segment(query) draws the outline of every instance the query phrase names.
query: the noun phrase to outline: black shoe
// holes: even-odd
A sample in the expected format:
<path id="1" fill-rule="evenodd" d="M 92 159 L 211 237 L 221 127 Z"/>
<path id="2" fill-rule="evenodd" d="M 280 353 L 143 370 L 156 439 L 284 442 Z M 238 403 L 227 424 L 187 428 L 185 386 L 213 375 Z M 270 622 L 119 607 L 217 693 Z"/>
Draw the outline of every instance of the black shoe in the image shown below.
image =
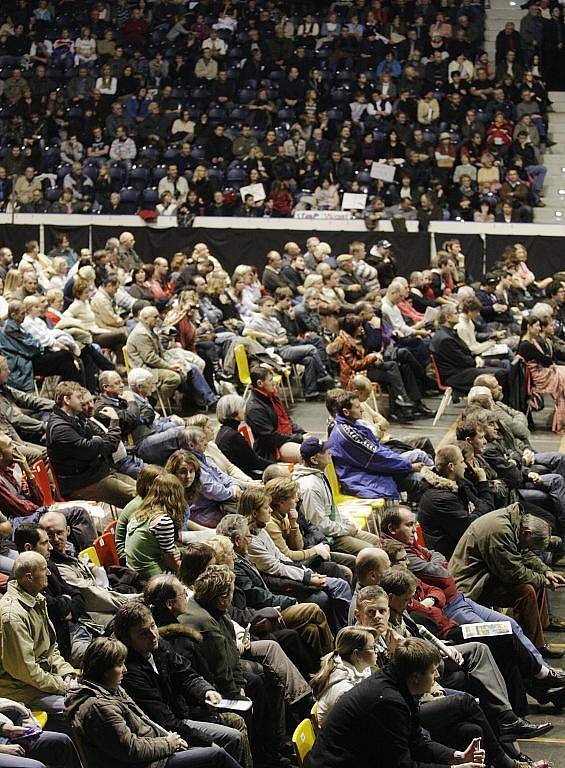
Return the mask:
<path id="1" fill-rule="evenodd" d="M 427 406 L 423 401 L 418 401 L 415 405 L 414 410 L 413 408 L 415 414 L 420 414 L 427 417 L 435 416 L 435 412 L 429 408 Z"/>
<path id="2" fill-rule="evenodd" d="M 565 622 L 554 616 L 549 616 L 550 623 L 545 629 L 545 631 L 554 632 L 565 632 Z"/>
<path id="3" fill-rule="evenodd" d="M 413 420 L 414 416 L 412 409 L 408 408 L 403 408 L 403 409 L 389 413 L 388 418 L 389 423 L 398 423 L 402 424 L 407 423 Z"/>
<path id="4" fill-rule="evenodd" d="M 560 689 L 562 690 L 552 692 L 548 697 L 548 699 L 558 711 L 562 710 L 565 706 L 565 689 Z M 538 702 L 541 703 L 547 703 L 545 702 Z"/>
<path id="5" fill-rule="evenodd" d="M 326 390 L 338 387 L 339 385 L 333 377 L 328 375 L 317 379 L 317 383 L 322 389 Z"/>
<path id="6" fill-rule="evenodd" d="M 514 741 L 520 739 L 528 739 L 541 736 L 549 731 L 554 727 L 550 722 L 534 724 L 522 718 L 517 718 L 515 721 L 507 724 L 499 724 L 499 734 L 501 739 Z"/>
<path id="7" fill-rule="evenodd" d="M 404 408 L 410 408 L 414 407 L 414 402 L 410 400 L 407 396 L 402 395 L 398 395 L 394 401 L 395 405 Z"/>
<path id="8" fill-rule="evenodd" d="M 565 651 L 554 648 L 546 643 L 540 650 L 543 659 L 560 659 L 565 655 Z"/>

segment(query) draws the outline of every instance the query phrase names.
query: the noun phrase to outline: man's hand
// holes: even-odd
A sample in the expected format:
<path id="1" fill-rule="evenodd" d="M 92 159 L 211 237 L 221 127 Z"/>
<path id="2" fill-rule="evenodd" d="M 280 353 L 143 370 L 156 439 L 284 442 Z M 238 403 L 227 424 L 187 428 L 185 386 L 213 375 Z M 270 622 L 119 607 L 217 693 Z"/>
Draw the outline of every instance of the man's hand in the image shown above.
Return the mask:
<path id="1" fill-rule="evenodd" d="M 6 754 L 11 755 L 17 757 L 25 757 L 25 750 L 21 745 L 17 744 L 8 744 L 4 745 L 0 745 L 0 754 Z"/>
<path id="2" fill-rule="evenodd" d="M 416 463 L 412 463 L 412 471 L 415 472 L 420 472 L 423 466 L 423 463 L 421 462 L 414 462 Z"/>
<path id="3" fill-rule="evenodd" d="M 522 458 L 523 463 L 527 466 L 531 466 L 534 462 L 535 458 L 535 456 L 534 452 L 530 449 L 525 449 L 523 453 Z"/>
<path id="4" fill-rule="evenodd" d="M 429 608 L 431 608 L 435 607 L 435 601 L 432 597 L 428 597 L 421 601 L 421 605 L 423 605 Z"/>
<path id="5" fill-rule="evenodd" d="M 170 732 L 167 737 L 168 743 L 174 748 L 175 752 L 184 751 L 188 750 L 188 744 L 178 733 L 174 732 Z"/>
<path id="6" fill-rule="evenodd" d="M 535 484 L 539 484 L 541 482 L 541 478 L 539 474 L 536 472 L 531 472 L 529 473 L 528 474 L 528 479 Z"/>
<path id="7" fill-rule="evenodd" d="M 214 690 L 208 690 L 205 695 L 205 703 L 212 705 L 218 705 L 221 700 L 221 694 Z"/>
<path id="8" fill-rule="evenodd" d="M 461 665 L 462 664 L 464 660 L 462 655 L 456 648 L 450 647 L 449 650 L 450 656 L 455 663 L 459 665 Z"/>
<path id="9" fill-rule="evenodd" d="M 399 642 L 402 640 L 402 636 L 393 629 L 389 627 L 383 634 L 382 636 L 390 653 L 393 654 L 397 647 Z"/>
<path id="10" fill-rule="evenodd" d="M 107 417 L 111 420 L 118 420 L 118 415 L 116 411 L 113 407 L 109 406 L 106 406 L 102 409 L 101 409 L 100 413 Z"/>
<path id="11" fill-rule="evenodd" d="M 349 521 L 346 529 L 347 535 L 353 536 L 357 533 L 359 529 L 357 525 L 353 521 Z"/>
<path id="12" fill-rule="evenodd" d="M 318 543 L 313 548 L 321 558 L 327 562 L 330 558 L 330 548 L 328 544 L 322 543 Z"/>
<path id="13" fill-rule="evenodd" d="M 231 487 L 232 498 L 235 500 L 239 500 L 241 496 L 242 492 L 242 490 L 240 486 L 235 485 Z"/>
<path id="14" fill-rule="evenodd" d="M 310 585 L 316 587 L 320 589 L 324 588 L 326 584 L 326 580 L 325 576 L 321 575 L 322 574 L 313 573 L 310 580 Z"/>
<path id="15" fill-rule="evenodd" d="M 183 373 L 184 369 L 182 365 L 178 363 L 174 363 L 170 365 L 170 369 L 177 373 Z"/>
<path id="16" fill-rule="evenodd" d="M 555 589 L 565 585 L 565 576 L 551 571 L 547 571 L 545 575 L 546 585 L 549 589 Z"/>
<path id="17" fill-rule="evenodd" d="M 22 735 L 27 731 L 27 727 L 23 726 L 16 726 L 11 723 L 7 723 L 1 727 L 0 730 L 1 735 L 9 739 L 15 739 Z"/>
<path id="18" fill-rule="evenodd" d="M 485 363 L 484 359 L 478 356 L 475 359 L 475 363 L 477 368 L 481 368 L 485 367 Z"/>
<path id="19" fill-rule="evenodd" d="M 476 765 L 483 766 L 485 758 L 485 751 L 479 748 L 480 742 L 480 738 L 474 738 L 472 741 L 464 752 L 459 753 L 454 764 L 459 765 Z"/>

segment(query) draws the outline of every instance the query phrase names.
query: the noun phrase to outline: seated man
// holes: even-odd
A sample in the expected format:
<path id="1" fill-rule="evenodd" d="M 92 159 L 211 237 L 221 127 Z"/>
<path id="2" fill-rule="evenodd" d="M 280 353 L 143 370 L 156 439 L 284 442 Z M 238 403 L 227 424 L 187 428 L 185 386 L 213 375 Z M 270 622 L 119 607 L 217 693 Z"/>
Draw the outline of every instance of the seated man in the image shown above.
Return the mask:
<path id="1" fill-rule="evenodd" d="M 424 625 L 439 639 L 457 643 L 462 641 L 461 625 L 486 622 L 509 621 L 513 630 L 512 634 L 480 638 L 490 649 L 506 681 L 510 697 L 517 702 L 516 711 L 527 711 L 525 682 L 529 694 L 541 704 L 551 701 L 559 710 L 565 698 L 565 673 L 548 665 L 514 619 L 491 609 L 479 605 L 458 593 L 449 605 L 442 589 L 427 584 L 413 575 L 416 580 L 414 594 L 407 610 L 414 619 Z M 380 584 L 384 574 L 374 561 L 374 553 L 380 550 L 367 550 L 367 555 L 357 570 L 358 578 L 358 590 L 364 586 Z M 403 543 L 388 537 L 383 542 L 383 548 L 389 558 L 392 570 L 409 571 L 407 553 Z M 447 612 L 458 619 L 449 618 Z"/>
<path id="2" fill-rule="evenodd" d="M 218 723 L 207 721 L 208 705 L 217 704 L 221 699 L 220 693 L 193 669 L 188 658 L 177 653 L 169 642 L 159 637 L 159 632 L 149 608 L 138 600 L 119 609 L 116 615 L 113 635 L 127 647 L 126 670 L 121 685 L 148 717 L 167 730 L 174 730 L 192 746 L 209 746 L 213 742 L 224 748 L 238 762 L 242 763 L 243 747 L 242 734 L 237 730 Z"/>
<path id="3" fill-rule="evenodd" d="M 415 475 L 422 467 L 421 462 L 411 463 L 380 443 L 372 431 L 361 421 L 362 411 L 358 397 L 353 393 L 344 391 L 336 399 L 336 410 L 335 425 L 332 429 L 328 443 L 328 448 L 333 460 L 338 478 L 345 491 L 363 498 L 373 498 L 382 497 L 396 499 L 400 497 L 400 490 L 406 490 L 409 494 L 416 492 L 419 482 Z"/>
<path id="4" fill-rule="evenodd" d="M 460 448 L 454 445 L 446 445 L 437 449 L 435 457 L 435 472 L 427 467 L 422 467 L 422 495 L 418 504 L 418 519 L 421 525 L 426 545 L 441 552 L 448 560 L 459 539 L 470 523 L 480 515 L 493 510 L 495 506 L 493 494 L 483 469 L 478 468 L 477 494 L 465 477 L 466 464 Z"/>
<path id="5" fill-rule="evenodd" d="M 127 443 L 130 437 L 135 444 L 137 456 L 144 462 L 163 465 L 172 452 L 178 449 L 178 438 L 184 426 L 183 420 L 179 416 L 160 417 L 147 398 L 155 391 L 155 383 L 151 372 L 142 368 L 133 368 L 128 375 L 128 384 L 131 391 L 124 393 L 124 387 L 120 375 L 114 371 L 102 372 L 99 377 L 100 396 L 96 402 L 95 417 L 107 425 L 109 421 L 108 416 L 101 412 L 108 407 L 114 408 L 118 416 L 123 441 Z"/>
<path id="6" fill-rule="evenodd" d="M 328 539 L 332 551 L 355 555 L 369 545 L 379 546 L 379 536 L 361 530 L 353 519 L 345 513 L 341 513 L 335 504 L 330 486 L 324 471 L 331 459 L 327 443 L 322 443 L 317 437 L 309 437 L 300 445 L 301 464 L 295 465 L 293 476 L 299 487 L 300 510 L 308 520 L 318 528 Z"/>
<path id="7" fill-rule="evenodd" d="M 266 366 L 254 366 L 250 372 L 252 390 L 246 406 L 245 419 L 252 431 L 255 439 L 254 448 L 258 455 L 267 460 L 273 462 L 278 460 L 296 462 L 300 461 L 299 446 L 307 433 L 292 420 L 278 397 L 272 369 Z"/>
<path id="8" fill-rule="evenodd" d="M 466 393 L 472 387 L 476 377 L 481 373 L 486 373 L 494 376 L 504 387 L 509 372 L 503 368 L 487 367 L 481 357 L 474 357 L 467 346 L 458 335 L 454 328 L 459 321 L 456 305 L 446 304 L 440 308 L 439 319 L 440 326 L 433 336 L 430 346 L 430 350 L 433 355 L 443 383 L 457 391 Z"/>
<path id="9" fill-rule="evenodd" d="M 46 422 L 47 418 L 54 405 L 53 401 L 8 385 L 8 380 L 10 373 L 7 360 L 0 355 L 0 427 L 9 434 L 13 431 L 17 434 L 18 442 L 22 442 L 22 452 L 31 462 L 45 456 L 45 450 L 37 444 L 45 438 Z"/>
<path id="10" fill-rule="evenodd" d="M 36 552 L 24 552 L 16 558 L 13 574 L 14 580 L 9 582 L 6 595 L 0 602 L 0 624 L 2 639 L 0 650 L 0 695 L 23 703 L 34 709 L 44 710 L 48 712 L 51 727 L 65 732 L 64 697 L 76 675 L 72 666 L 64 660 L 57 646 L 54 629 L 47 615 L 45 597 L 41 594 L 47 585 L 48 567 L 45 558 Z"/>
<path id="11" fill-rule="evenodd" d="M 267 347 L 274 346 L 276 351 L 284 361 L 294 364 L 296 363 L 304 366 L 304 390 L 306 399 L 316 399 L 320 394 L 319 389 L 334 386 L 334 380 L 329 375 L 317 349 L 313 344 L 307 343 L 289 344 L 287 335 L 285 330 L 275 315 L 275 299 L 269 296 L 265 296 L 258 300 L 259 311 L 246 321 L 246 326 L 243 332 L 245 336 L 251 336 Z"/>
<path id="12" fill-rule="evenodd" d="M 14 542 L 19 553 L 26 552 L 36 552 L 42 555 L 48 562 L 49 573 L 47 586 L 44 591 L 48 615 L 55 629 L 59 649 L 65 660 L 79 667 L 85 652 L 92 639 L 92 634 L 84 624 L 79 624 L 79 619 L 86 616 L 84 599 L 80 590 L 63 581 L 56 564 L 49 558 L 53 549 L 46 531 L 34 523 L 27 523 L 20 526 L 14 533 Z"/>
<path id="13" fill-rule="evenodd" d="M 464 594 L 482 604 L 513 608 L 514 617 L 534 645 L 543 655 L 545 650 L 544 628 L 563 631 L 564 626 L 562 622 L 550 624 L 547 607 L 546 588 L 554 589 L 565 583 L 565 577 L 552 571 L 534 552 L 547 550 L 549 539 L 549 527 L 545 521 L 528 514 L 522 514 L 519 505 L 515 504 L 508 507 L 491 512 L 473 521 L 462 536 L 449 562 L 449 566 L 458 587 Z"/>
<path id="14" fill-rule="evenodd" d="M 102 280 L 96 293 L 91 300 L 91 307 L 97 325 L 100 329 L 103 340 L 99 339 L 99 343 L 114 350 L 119 360 L 122 359 L 122 348 L 126 341 L 127 334 L 124 322 L 117 310 L 115 297 L 120 285 L 118 277 L 113 275 L 106 275 Z"/>
<path id="15" fill-rule="evenodd" d="M 261 573 L 248 557 L 251 535 L 247 519 L 240 514 L 228 514 L 217 525 L 217 533 L 231 539 L 236 557 L 234 566 L 235 576 L 235 589 L 233 599 L 233 607 L 239 611 L 253 609 L 259 620 L 262 611 L 268 625 L 275 626 L 278 622 L 275 615 L 266 613 L 270 608 L 280 614 L 286 627 L 296 629 L 302 639 L 310 648 L 314 657 L 312 671 L 318 670 L 320 658 L 333 646 L 333 639 L 323 611 L 314 603 L 299 603 L 297 599 L 289 595 L 275 594 L 268 587 Z"/>
<path id="16" fill-rule="evenodd" d="M 65 518 L 60 512 L 50 511 L 43 515 L 39 521 L 40 527 L 47 533 L 52 546 L 52 550 L 50 558 L 57 566 L 63 580 L 80 591 L 84 599 L 85 611 L 91 623 L 103 628 L 110 622 L 118 608 L 130 600 L 136 597 L 136 595 L 119 593 L 107 586 L 107 578 L 104 571 L 89 561 L 86 563 L 76 557 L 68 541 L 69 530 Z"/>
<path id="17" fill-rule="evenodd" d="M 47 449 L 53 469 L 57 476 L 62 494 L 68 498 L 83 498 L 106 502 L 122 508 L 135 496 L 135 484 L 131 478 L 113 471 L 110 465 L 111 457 L 121 440 L 118 416 L 114 409 L 107 409 L 105 413 L 111 421 L 106 435 L 95 434 L 87 419 L 79 418 L 83 410 L 81 399 L 82 387 L 76 383 L 63 381 L 57 385 L 55 396 L 56 405 L 48 421 L 47 434 Z"/>
<path id="18" fill-rule="evenodd" d="M 405 546 L 409 569 L 426 584 L 440 588 L 445 598 L 445 615 L 463 624 L 465 616 L 481 616 L 472 621 L 486 621 L 490 609 L 465 594 L 457 585 L 444 556 L 439 552 L 425 548 L 417 543 L 416 524 L 412 510 L 401 505 L 397 510 L 388 511 L 381 521 L 382 534 L 400 542 Z M 538 655 L 544 658 L 560 658 L 565 654 L 556 648 L 546 645 L 538 650 L 536 645 L 532 644 Z M 496 512 L 503 512 L 506 510 L 496 510 Z M 515 633 L 519 634 L 518 630 L 514 629 Z"/>

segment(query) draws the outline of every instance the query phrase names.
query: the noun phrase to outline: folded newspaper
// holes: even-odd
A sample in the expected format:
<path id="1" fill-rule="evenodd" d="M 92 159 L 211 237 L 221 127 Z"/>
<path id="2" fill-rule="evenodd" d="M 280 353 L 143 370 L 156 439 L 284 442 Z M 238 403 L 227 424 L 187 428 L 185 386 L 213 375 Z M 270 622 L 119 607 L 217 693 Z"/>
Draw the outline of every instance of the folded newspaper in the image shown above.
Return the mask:
<path id="1" fill-rule="evenodd" d="M 509 621 L 500 621 L 498 622 L 489 622 L 465 624 L 461 627 L 464 640 L 479 637 L 489 637 L 510 634 L 512 634 L 512 628 Z"/>
<path id="2" fill-rule="evenodd" d="M 211 704 L 214 708 L 239 712 L 246 712 L 251 708 L 252 702 L 250 698 L 238 699 L 226 699 L 222 698 L 218 704 Z"/>

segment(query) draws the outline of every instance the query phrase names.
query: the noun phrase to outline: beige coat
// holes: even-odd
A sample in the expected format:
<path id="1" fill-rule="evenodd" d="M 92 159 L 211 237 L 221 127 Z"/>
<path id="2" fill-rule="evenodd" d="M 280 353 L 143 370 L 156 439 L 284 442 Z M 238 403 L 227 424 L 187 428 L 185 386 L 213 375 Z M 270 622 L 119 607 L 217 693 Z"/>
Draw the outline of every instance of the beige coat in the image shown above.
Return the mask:
<path id="1" fill-rule="evenodd" d="M 98 326 L 110 329 L 121 329 L 125 330 L 124 322 L 120 316 L 116 311 L 111 298 L 103 288 L 99 288 L 91 300 L 91 308 L 94 314 L 95 320 Z"/>
<path id="2" fill-rule="evenodd" d="M 7 592 L 0 602 L 0 695 L 27 704 L 43 694 L 53 694 L 64 695 L 66 691 L 63 681 L 63 676 L 74 672 L 73 668 L 62 656 L 57 646 L 55 631 L 48 617 L 45 597 L 41 594 L 34 597 L 22 590 L 15 581 L 9 581 Z"/>
<path id="3" fill-rule="evenodd" d="M 129 364 L 131 368 L 138 367 L 164 369 L 170 369 L 170 364 L 164 359 L 164 350 L 160 341 L 155 333 L 139 322 L 130 334 L 127 341 L 126 348 Z"/>

